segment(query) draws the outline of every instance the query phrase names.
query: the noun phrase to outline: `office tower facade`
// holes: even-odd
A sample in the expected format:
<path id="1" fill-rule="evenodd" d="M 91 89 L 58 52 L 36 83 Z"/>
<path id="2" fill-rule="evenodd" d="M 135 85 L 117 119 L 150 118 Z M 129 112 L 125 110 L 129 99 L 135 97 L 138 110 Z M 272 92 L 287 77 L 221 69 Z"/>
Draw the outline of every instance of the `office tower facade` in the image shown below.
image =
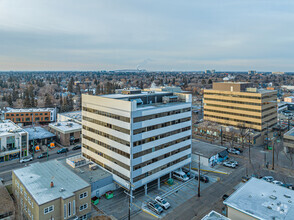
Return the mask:
<path id="1" fill-rule="evenodd" d="M 132 184 L 132 188 L 135 189 L 157 179 L 159 181 L 162 176 L 166 175 L 179 168 L 191 163 L 191 94 L 169 92 L 143 91 L 135 89 L 129 90 L 123 90 L 118 94 L 114 94 L 99 96 L 83 95 L 82 110 L 82 152 L 83 156 L 95 162 L 113 174 L 114 181 L 127 188 Z"/>
<path id="2" fill-rule="evenodd" d="M 263 132 L 277 123 L 277 91 L 273 90 L 267 90 L 252 88 L 252 83 L 232 82 L 223 82 L 219 83 L 213 83 L 213 89 L 209 90 L 204 90 L 204 120 L 216 122 L 223 125 L 250 128 L 260 132 Z"/>

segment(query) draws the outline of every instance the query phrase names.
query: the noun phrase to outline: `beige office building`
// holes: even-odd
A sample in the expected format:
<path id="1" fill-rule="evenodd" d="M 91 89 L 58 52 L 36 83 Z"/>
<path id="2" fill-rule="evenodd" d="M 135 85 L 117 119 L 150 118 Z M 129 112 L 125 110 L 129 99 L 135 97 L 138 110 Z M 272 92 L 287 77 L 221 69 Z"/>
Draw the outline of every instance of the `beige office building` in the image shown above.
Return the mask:
<path id="1" fill-rule="evenodd" d="M 57 220 L 64 219 L 78 219 L 80 220 L 89 218 L 89 214 L 91 211 L 91 186 L 89 184 L 56 160 L 52 160 L 44 163 L 33 163 L 26 167 L 15 170 L 12 173 L 12 189 L 18 205 L 18 210 L 21 215 L 20 219 L 40 220 L 47 219 Z"/>
<path id="2" fill-rule="evenodd" d="M 237 127 L 244 126 L 263 133 L 267 130 L 267 126 L 270 128 L 277 123 L 277 91 L 273 90 L 267 90 L 252 88 L 252 83 L 240 82 L 220 82 L 218 83 L 213 83 L 213 89 L 209 90 L 204 90 L 204 120 L 211 121 L 224 125 Z"/>

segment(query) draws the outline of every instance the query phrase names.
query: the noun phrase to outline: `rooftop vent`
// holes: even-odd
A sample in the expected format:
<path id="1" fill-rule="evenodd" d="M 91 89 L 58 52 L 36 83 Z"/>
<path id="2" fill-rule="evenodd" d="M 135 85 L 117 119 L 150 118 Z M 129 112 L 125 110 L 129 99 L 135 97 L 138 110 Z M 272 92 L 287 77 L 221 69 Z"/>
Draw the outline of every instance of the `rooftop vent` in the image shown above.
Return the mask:
<path id="1" fill-rule="evenodd" d="M 60 123 L 56 123 L 55 126 L 60 126 L 61 124 Z"/>
<path id="2" fill-rule="evenodd" d="M 61 189 L 58 191 L 62 192 L 66 190 L 64 188 L 59 188 Z"/>
<path id="3" fill-rule="evenodd" d="M 51 181 L 50 186 L 52 189 L 54 186 L 54 185 L 53 181 Z"/>
<path id="4" fill-rule="evenodd" d="M 277 198 L 276 196 L 272 195 L 268 197 L 274 200 L 278 199 Z"/>
<path id="5" fill-rule="evenodd" d="M 284 194 L 284 197 L 288 198 L 292 198 L 290 197 L 292 196 Z"/>

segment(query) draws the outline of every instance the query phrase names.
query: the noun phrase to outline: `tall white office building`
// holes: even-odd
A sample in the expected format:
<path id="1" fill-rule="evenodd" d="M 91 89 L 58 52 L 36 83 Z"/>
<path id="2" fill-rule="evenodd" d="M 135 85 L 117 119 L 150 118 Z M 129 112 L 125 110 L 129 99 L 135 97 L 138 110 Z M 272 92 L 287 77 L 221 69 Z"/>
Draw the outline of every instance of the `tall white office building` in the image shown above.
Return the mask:
<path id="1" fill-rule="evenodd" d="M 82 100 L 82 123 L 83 127 L 82 132 L 83 137 L 82 142 L 82 150 L 83 156 L 95 162 L 109 171 L 113 174 L 114 181 L 129 189 L 129 182 L 134 190 L 157 179 L 160 184 L 160 178 L 171 173 L 173 171 L 191 163 L 191 137 L 192 133 L 191 126 L 191 110 L 192 100 L 191 95 L 179 92 L 159 91 L 142 91 L 138 89 L 130 89 L 128 90 L 120 90 L 118 94 L 112 94 L 99 96 L 87 95 L 83 95 Z"/>

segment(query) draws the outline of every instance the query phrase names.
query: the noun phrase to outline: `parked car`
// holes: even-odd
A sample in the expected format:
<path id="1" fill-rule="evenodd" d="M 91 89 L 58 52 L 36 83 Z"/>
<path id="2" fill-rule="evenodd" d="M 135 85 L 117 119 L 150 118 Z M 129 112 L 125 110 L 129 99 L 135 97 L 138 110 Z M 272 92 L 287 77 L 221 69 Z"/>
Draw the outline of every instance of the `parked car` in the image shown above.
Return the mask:
<path id="1" fill-rule="evenodd" d="M 273 180 L 275 181 L 272 181 L 272 183 L 278 185 L 282 186 L 283 184 L 283 182 L 277 180 Z"/>
<path id="2" fill-rule="evenodd" d="M 247 182 L 250 178 L 245 176 L 242 177 L 242 182 Z"/>
<path id="3" fill-rule="evenodd" d="M 49 157 L 50 156 L 49 153 L 45 152 L 43 153 L 42 153 L 36 158 L 40 159 L 48 156 Z"/>
<path id="4" fill-rule="evenodd" d="M 28 156 L 23 158 L 20 160 L 20 163 L 25 163 L 33 160 L 33 157 L 32 156 Z"/>
<path id="5" fill-rule="evenodd" d="M 190 179 L 189 178 L 186 174 L 187 173 L 183 172 L 180 168 L 179 170 L 177 170 L 173 172 L 173 176 L 177 179 L 182 181 L 186 181 Z"/>
<path id="6" fill-rule="evenodd" d="M 231 160 L 228 162 L 235 164 L 237 166 L 239 166 L 239 163 L 237 161 Z"/>
<path id="7" fill-rule="evenodd" d="M 226 161 L 223 163 L 223 167 L 224 166 L 232 168 L 236 168 L 236 165 L 235 164 L 228 161 Z"/>
<path id="8" fill-rule="evenodd" d="M 57 154 L 65 153 L 68 152 L 68 148 L 63 148 L 59 150 L 58 149 Z"/>
<path id="9" fill-rule="evenodd" d="M 241 153 L 243 153 L 243 150 L 241 148 L 235 147 L 233 148 Z"/>
<path id="10" fill-rule="evenodd" d="M 167 209 L 170 207 L 170 204 L 164 199 L 158 196 L 155 198 L 155 200 L 162 208 Z"/>
<path id="11" fill-rule="evenodd" d="M 268 182 L 273 182 L 274 180 L 275 179 L 271 176 L 266 176 L 262 178 L 264 180 Z"/>
<path id="12" fill-rule="evenodd" d="M 155 202 L 148 202 L 147 207 L 154 212 L 160 215 L 163 211 L 163 209 L 160 205 Z"/>
<path id="13" fill-rule="evenodd" d="M 294 186 L 292 184 L 288 184 L 286 183 L 281 186 L 288 188 L 289 189 L 290 189 L 294 190 Z"/>
<path id="14" fill-rule="evenodd" d="M 239 155 L 240 153 L 241 152 L 233 148 L 229 148 L 228 151 L 229 153 Z"/>
<path id="15" fill-rule="evenodd" d="M 224 194 L 222 197 L 223 200 L 226 200 L 229 196 L 230 195 Z"/>
<path id="16" fill-rule="evenodd" d="M 81 149 L 81 145 L 78 145 L 74 147 L 73 146 L 72 150 L 76 150 Z"/>
<path id="17" fill-rule="evenodd" d="M 205 182 L 203 183 L 208 183 L 209 182 L 209 178 L 207 176 L 200 174 L 200 181 Z M 196 180 L 198 180 L 198 174 L 196 174 L 195 177 Z"/>

